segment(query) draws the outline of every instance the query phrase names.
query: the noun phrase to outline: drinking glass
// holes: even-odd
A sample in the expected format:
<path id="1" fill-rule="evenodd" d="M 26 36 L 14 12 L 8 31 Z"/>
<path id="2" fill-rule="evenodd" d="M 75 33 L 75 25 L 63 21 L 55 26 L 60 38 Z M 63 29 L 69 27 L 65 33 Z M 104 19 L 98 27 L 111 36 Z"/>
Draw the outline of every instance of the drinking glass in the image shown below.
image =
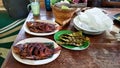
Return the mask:
<path id="1" fill-rule="evenodd" d="M 39 16 L 40 14 L 40 5 L 39 0 L 30 0 L 30 5 L 29 3 L 27 7 L 29 8 L 31 5 L 31 11 L 32 9 L 33 16 Z"/>

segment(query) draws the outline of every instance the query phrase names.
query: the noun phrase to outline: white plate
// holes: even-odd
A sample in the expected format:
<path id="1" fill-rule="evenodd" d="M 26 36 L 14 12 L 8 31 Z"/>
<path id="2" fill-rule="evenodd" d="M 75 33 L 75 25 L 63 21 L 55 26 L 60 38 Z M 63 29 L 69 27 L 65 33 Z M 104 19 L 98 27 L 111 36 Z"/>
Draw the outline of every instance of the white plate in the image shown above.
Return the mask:
<path id="1" fill-rule="evenodd" d="M 93 35 L 97 35 L 103 33 L 105 31 L 99 31 L 93 30 L 85 26 L 85 24 L 81 22 L 78 18 L 78 16 L 76 16 L 73 20 L 74 27 L 78 30 L 82 30 L 84 32 L 82 33 Z"/>
<path id="2" fill-rule="evenodd" d="M 55 31 L 47 33 L 39 33 L 31 32 L 28 28 L 26 24 L 26 21 L 25 24 L 23 26 L 25 31 L 30 34 L 33 35 L 40 36 L 44 36 L 51 35 L 59 31 L 59 29 L 56 29 Z M 56 23 L 52 21 L 48 20 L 36 20 L 39 22 L 44 22 L 48 23 L 55 24 L 55 27 L 59 27 L 60 26 Z"/>
<path id="3" fill-rule="evenodd" d="M 53 54 L 53 56 L 49 58 L 41 60 L 34 60 L 22 59 L 18 56 L 20 55 L 18 55 L 12 51 L 12 54 L 15 59 L 20 62 L 24 64 L 31 65 L 41 65 L 49 63 L 56 59 L 59 55 L 61 51 L 61 50 L 57 52 L 58 53 Z M 16 44 L 21 44 L 35 42 L 44 42 L 42 43 L 47 42 L 53 42 L 54 43 L 54 47 L 57 48 L 58 46 L 55 42 L 49 39 L 40 37 L 39 38 L 37 37 L 33 38 L 28 38 L 21 41 Z"/>
<path id="4" fill-rule="evenodd" d="M 78 30 L 82 30 L 83 32 L 83 33 L 91 35 L 98 35 L 104 32 L 104 31 L 97 32 L 93 32 L 87 31 L 81 29 L 75 25 L 73 26 Z"/>

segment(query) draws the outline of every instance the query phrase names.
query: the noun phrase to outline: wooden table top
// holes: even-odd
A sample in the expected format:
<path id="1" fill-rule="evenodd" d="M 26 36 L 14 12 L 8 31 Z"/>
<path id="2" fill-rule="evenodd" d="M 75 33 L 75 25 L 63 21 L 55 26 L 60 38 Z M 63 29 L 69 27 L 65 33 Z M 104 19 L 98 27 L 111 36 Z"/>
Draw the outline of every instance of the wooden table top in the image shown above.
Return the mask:
<path id="1" fill-rule="evenodd" d="M 114 28 L 112 31 L 114 32 L 108 32 L 108 31 L 103 33 L 99 35 L 91 36 L 93 35 L 85 35 L 88 36 L 90 38 L 91 42 L 90 46 L 86 49 L 81 51 L 76 51 L 70 50 L 63 48 L 62 49 L 62 50 L 58 58 L 55 60 L 47 64 L 43 65 L 35 65 L 37 66 L 27 65 L 23 64 L 15 60 L 13 56 L 12 55 L 11 51 L 10 49 L 9 53 L 2 66 L 2 68 L 120 68 L 120 42 L 114 41 L 116 40 L 112 40 L 109 38 L 111 33 L 111 35 L 115 34 L 116 30 L 113 30 L 115 29 L 119 29 L 120 27 L 120 23 L 116 21 L 114 21 Z M 53 20 L 54 22 L 54 17 L 51 11 L 47 11 L 43 8 L 41 8 L 40 17 L 41 20 Z M 34 36 L 33 36 L 29 34 L 28 34 L 24 31 L 23 27 L 22 27 L 13 45 L 14 45 L 18 42 L 26 38 L 27 38 L 36 37 Z M 104 8 L 111 18 L 114 14 L 116 14 L 120 12 L 120 8 Z M 63 27 L 62 30 L 65 29 L 71 30 L 74 31 L 78 31 L 73 27 L 73 23 L 71 21 L 70 23 Z M 52 35 L 48 36 L 44 36 L 47 38 L 54 40 L 53 37 L 55 35 Z M 29 20 L 32 16 L 32 14 L 30 13 L 27 18 L 26 20 Z"/>

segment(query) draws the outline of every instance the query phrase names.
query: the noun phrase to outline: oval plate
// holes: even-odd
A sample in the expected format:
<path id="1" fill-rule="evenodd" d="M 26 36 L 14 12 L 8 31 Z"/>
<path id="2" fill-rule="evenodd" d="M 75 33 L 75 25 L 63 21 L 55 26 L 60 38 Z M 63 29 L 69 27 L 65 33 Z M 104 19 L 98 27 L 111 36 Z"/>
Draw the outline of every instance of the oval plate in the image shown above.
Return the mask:
<path id="1" fill-rule="evenodd" d="M 67 45 L 60 45 L 63 47 L 67 49 L 74 50 L 83 50 L 89 47 L 90 43 L 89 41 L 86 42 L 82 44 L 84 45 L 79 46 Z M 56 34 L 55 32 L 54 39 L 56 41 L 60 41 L 60 35 L 65 34 L 69 34 L 73 32 L 69 30 L 61 30 L 62 31 L 58 31 Z"/>
<path id="2" fill-rule="evenodd" d="M 49 63 L 56 59 L 59 55 L 61 51 L 61 50 L 54 54 L 53 55 L 52 57 L 46 59 L 40 60 L 33 60 L 25 59 L 21 59 L 18 54 L 14 53 L 12 49 L 12 54 L 15 59 L 20 62 L 24 64 L 31 65 L 41 65 Z M 16 44 L 20 44 L 28 43 L 37 42 L 41 42 L 39 43 L 43 42 L 41 43 L 49 42 L 53 42 L 54 44 L 54 48 L 57 48 L 58 46 L 55 42 L 49 39 L 40 37 L 39 38 L 37 37 L 33 38 L 28 38 L 21 41 Z"/>
<path id="3" fill-rule="evenodd" d="M 39 33 L 31 32 L 28 28 L 26 24 L 26 21 L 25 24 L 23 26 L 25 31 L 30 34 L 32 35 L 39 36 L 44 36 L 51 35 L 59 31 L 59 25 L 56 23 L 49 20 L 36 20 L 39 22 L 44 22 L 48 23 L 55 24 L 56 30 L 48 33 Z"/>

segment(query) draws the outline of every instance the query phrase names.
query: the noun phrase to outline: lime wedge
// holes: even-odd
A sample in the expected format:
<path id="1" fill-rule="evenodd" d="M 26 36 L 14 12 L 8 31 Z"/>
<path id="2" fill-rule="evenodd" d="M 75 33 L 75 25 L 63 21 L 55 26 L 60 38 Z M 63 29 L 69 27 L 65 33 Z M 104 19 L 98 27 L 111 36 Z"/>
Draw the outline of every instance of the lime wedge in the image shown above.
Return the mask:
<path id="1" fill-rule="evenodd" d="M 63 6 L 62 4 L 61 9 L 65 10 L 70 8 L 69 7 L 64 5 Z"/>

